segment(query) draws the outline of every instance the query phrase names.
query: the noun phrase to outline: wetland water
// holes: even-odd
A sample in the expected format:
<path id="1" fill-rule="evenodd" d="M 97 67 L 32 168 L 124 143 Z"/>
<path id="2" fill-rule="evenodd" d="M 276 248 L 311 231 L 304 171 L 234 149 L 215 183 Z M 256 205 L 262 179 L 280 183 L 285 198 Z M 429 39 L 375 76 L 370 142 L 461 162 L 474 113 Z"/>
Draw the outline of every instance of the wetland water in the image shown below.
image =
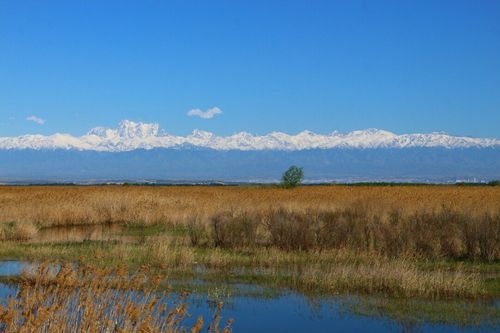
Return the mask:
<path id="1" fill-rule="evenodd" d="M 193 284 L 193 291 L 188 299 L 189 311 L 193 316 L 185 323 L 191 325 L 201 313 L 207 321 L 214 315 L 216 302 L 223 299 L 222 323 L 231 318 L 235 319 L 233 326 L 234 332 L 253 332 L 257 331 L 280 332 L 361 332 L 365 331 L 374 332 L 491 332 L 498 331 L 498 317 L 500 305 L 498 301 L 480 305 L 469 302 L 444 302 L 433 309 L 432 303 L 406 302 L 407 309 L 400 308 L 401 312 L 380 308 L 387 300 L 349 296 L 343 296 L 323 298 L 309 298 L 303 294 L 279 290 L 271 290 L 256 286 L 242 284 L 208 285 L 198 281 Z M 16 276 L 30 264 L 17 261 L 0 261 L 0 278 Z M 0 282 L 0 304 L 5 303 L 7 296 L 14 296 L 17 288 L 14 283 Z M 459 324 L 464 316 L 477 315 L 478 310 L 490 314 L 482 320 L 480 315 L 477 324 Z M 458 318 L 447 318 L 446 314 L 440 319 L 434 320 L 425 318 L 439 318 L 434 311 L 443 311 L 443 307 L 450 310 L 450 314 Z M 425 315 L 416 312 L 412 313 L 412 306 L 415 311 L 423 308 L 428 309 Z M 491 324 L 490 318 L 497 319 L 495 324 Z"/>

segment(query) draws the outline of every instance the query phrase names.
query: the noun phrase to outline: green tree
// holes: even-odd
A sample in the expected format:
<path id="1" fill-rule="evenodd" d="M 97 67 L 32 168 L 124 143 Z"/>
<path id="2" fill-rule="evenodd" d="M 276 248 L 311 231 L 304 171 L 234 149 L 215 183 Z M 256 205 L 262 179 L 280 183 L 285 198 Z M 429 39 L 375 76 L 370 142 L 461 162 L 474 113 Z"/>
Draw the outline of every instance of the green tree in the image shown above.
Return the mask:
<path id="1" fill-rule="evenodd" d="M 292 166 L 283 174 L 282 179 L 282 183 L 281 183 L 284 188 L 292 188 L 298 186 L 302 181 L 304 177 L 304 173 L 302 168 L 296 166 Z"/>

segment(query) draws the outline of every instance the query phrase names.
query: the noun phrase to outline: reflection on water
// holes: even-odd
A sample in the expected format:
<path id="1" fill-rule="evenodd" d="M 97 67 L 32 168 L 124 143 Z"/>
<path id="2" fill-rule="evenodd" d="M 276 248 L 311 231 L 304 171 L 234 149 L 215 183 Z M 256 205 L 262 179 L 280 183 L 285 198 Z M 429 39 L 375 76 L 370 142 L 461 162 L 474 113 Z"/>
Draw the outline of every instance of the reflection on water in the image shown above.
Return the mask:
<path id="1" fill-rule="evenodd" d="M 385 313 L 379 306 L 388 300 L 372 298 L 366 299 L 350 296 L 331 298 L 316 298 L 312 299 L 298 293 L 273 291 L 266 290 L 252 285 L 213 285 L 192 294 L 188 299 L 190 313 L 195 315 L 188 320 L 187 324 L 193 324 L 196 320 L 197 315 L 201 314 L 209 321 L 214 313 L 214 298 L 221 298 L 226 302 L 222 314 L 222 322 L 230 318 L 236 319 L 233 326 L 234 332 L 303 332 L 307 331 L 316 332 L 388 332 L 479 332 L 498 331 L 500 326 L 483 323 L 478 326 L 468 326 L 462 327 L 457 324 L 433 324 L 428 321 L 420 320 L 418 313 L 404 317 L 400 317 L 396 314 Z M 464 302 L 456 301 L 439 304 L 435 302 L 425 302 L 425 306 L 432 312 L 434 303 L 450 312 L 462 307 L 461 315 L 465 316 L 486 309 L 472 302 Z M 14 261 L 0 262 L 0 276 L 16 275 L 29 264 Z M 0 305 L 8 295 L 15 295 L 16 289 L 13 285 L 0 282 Z M 487 311 L 492 311 L 492 316 L 499 316 L 499 303 L 488 304 Z M 413 306 L 417 308 L 423 305 L 416 302 Z M 395 301 L 395 307 L 401 306 Z"/>
<path id="2" fill-rule="evenodd" d="M 36 235 L 30 242 L 44 243 L 65 242 L 101 241 L 107 241 L 114 240 L 127 241 L 132 240 L 132 237 L 125 236 L 123 233 L 125 226 L 118 224 L 100 224 L 96 225 L 81 225 L 44 228 L 39 230 Z"/>

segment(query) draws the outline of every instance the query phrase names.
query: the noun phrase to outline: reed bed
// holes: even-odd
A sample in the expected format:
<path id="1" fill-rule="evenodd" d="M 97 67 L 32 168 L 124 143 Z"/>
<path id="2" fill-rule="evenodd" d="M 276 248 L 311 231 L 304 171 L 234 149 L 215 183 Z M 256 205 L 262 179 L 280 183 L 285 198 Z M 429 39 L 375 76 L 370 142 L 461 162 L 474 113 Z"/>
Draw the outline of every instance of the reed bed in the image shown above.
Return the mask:
<path id="1" fill-rule="evenodd" d="M 69 264 L 58 265 L 50 264 L 42 264 L 22 274 L 17 297 L 9 299 L 5 307 L 0 306 L 0 330 L 7 332 L 184 332 L 188 330 L 184 325 L 185 321 L 190 315 L 183 295 L 178 301 L 174 301 L 169 296 L 169 291 L 160 287 L 162 277 L 149 274 L 147 267 L 143 267 L 135 274 L 129 275 L 123 267 L 115 270 Z M 212 323 L 208 325 L 208 332 L 231 332 L 232 319 L 225 327 L 220 328 L 222 304 L 218 304 Z M 201 332 L 204 326 L 203 317 L 199 316 L 196 322 L 189 330 L 194 333 Z"/>
<path id="2" fill-rule="evenodd" d="M 425 271 L 419 270 L 414 263 L 407 260 L 382 260 L 374 258 L 373 262 L 355 265 L 351 264 L 335 265 L 328 267 L 312 265 L 296 274 L 297 280 L 292 282 L 299 288 L 306 291 L 317 290 L 324 290 L 333 293 L 339 293 L 349 291 L 365 294 L 381 294 L 389 296 L 408 298 L 414 297 L 423 298 L 471 298 L 480 296 L 484 294 L 478 274 L 457 271 L 451 272 L 443 270 Z"/>
<path id="3" fill-rule="evenodd" d="M 217 277 L 218 272 L 248 281 L 267 283 L 273 286 L 291 288 L 309 294 L 325 294 L 330 295 L 351 293 L 369 295 L 375 294 L 403 298 L 428 298 L 432 299 L 455 298 L 475 298 L 485 296 L 486 292 L 479 273 L 458 268 L 452 270 L 441 268 L 421 269 L 414 260 L 402 258 L 389 258 L 372 255 L 355 255 L 347 251 L 306 252 L 301 255 L 276 249 L 262 250 L 243 249 L 239 256 L 229 251 L 217 250 L 208 252 L 198 259 Z"/>
<path id="4" fill-rule="evenodd" d="M 479 273 L 474 267 L 432 267 L 422 268 L 416 260 L 402 258 L 389 258 L 375 255 L 357 254 L 347 250 L 296 251 L 286 251 L 276 248 L 244 248 L 231 250 L 219 248 L 195 249 L 189 246 L 178 244 L 164 245 L 162 249 L 157 249 L 158 244 L 166 244 L 160 240 L 151 243 L 135 244 L 111 244 L 85 243 L 80 246 L 65 245 L 57 246 L 45 244 L 35 246 L 16 244 L 27 258 L 38 260 L 49 258 L 57 258 L 61 260 L 77 260 L 81 263 L 93 263 L 97 260 L 101 268 L 109 269 L 125 265 L 132 267 L 146 263 L 152 268 L 151 274 L 158 274 L 188 281 L 194 278 L 220 283 L 222 281 L 265 284 L 272 287 L 289 288 L 312 294 L 329 295 L 341 293 L 376 294 L 406 298 L 416 297 L 437 299 L 444 298 L 473 298 L 489 296 Z M 11 250 L 13 246 L 0 244 L 0 255 L 4 254 L 2 246 Z"/>
<path id="5" fill-rule="evenodd" d="M 48 258 L 92 263 L 98 257 L 102 265 L 112 267 L 124 263 L 132 267 L 146 263 L 167 274 L 222 278 L 228 274 L 249 281 L 259 281 L 306 291 L 332 294 L 340 292 L 375 293 L 405 297 L 441 298 L 498 295 L 499 290 L 485 291 L 485 280 L 499 280 L 498 262 L 500 257 L 500 187 L 416 186 L 377 187 L 369 186 L 310 186 L 287 190 L 269 187 L 166 187 L 122 186 L 56 187 L 0 187 L 0 241 L 0 257 L 42 260 Z M 83 242 L 36 244 L 32 240 L 40 228 L 80 225 L 86 228 L 104 224 L 124 226 L 135 232 L 144 228 L 147 232 L 140 237 L 128 236 Z M 490 271 L 483 277 L 477 270 L 484 266 Z M 463 262 L 468 262 L 471 269 L 461 270 Z"/>
<path id="6" fill-rule="evenodd" d="M 391 212 L 397 210 L 404 214 L 422 210 L 434 211 L 445 207 L 472 215 L 488 213 L 493 214 L 499 212 L 500 187 L 418 186 L 399 186 L 389 187 L 367 186 L 338 186 L 309 186 L 288 190 L 270 187 L 229 187 L 183 186 L 154 187 L 142 186 L 42 186 L 18 187 L 0 186 L 0 222 L 31 223 L 39 227 L 63 225 L 113 223 L 143 224 L 174 223 L 186 223 L 194 214 L 200 219 L 206 221 L 212 216 L 222 211 L 239 210 L 258 212 L 274 208 L 278 205 L 285 209 L 297 211 L 314 210 L 337 210 L 360 205 L 372 213 L 383 217 Z"/>
<path id="7" fill-rule="evenodd" d="M 230 249 L 256 247 L 275 247 L 287 251 L 324 250 L 329 249 L 346 250 L 359 254 L 373 254 L 396 258 L 455 259 L 468 259 L 493 262 L 500 260 L 500 214 L 472 215 L 443 208 L 436 212 L 424 210 L 404 215 L 397 211 L 392 211 L 386 219 L 361 207 L 357 206 L 335 211 L 326 210 L 322 211 L 308 210 L 298 212 L 281 208 L 260 212 L 232 211 L 222 212 L 211 217 L 208 226 L 201 222 L 191 221 L 188 226 L 192 244 L 196 245 L 205 242 L 212 246 Z"/>

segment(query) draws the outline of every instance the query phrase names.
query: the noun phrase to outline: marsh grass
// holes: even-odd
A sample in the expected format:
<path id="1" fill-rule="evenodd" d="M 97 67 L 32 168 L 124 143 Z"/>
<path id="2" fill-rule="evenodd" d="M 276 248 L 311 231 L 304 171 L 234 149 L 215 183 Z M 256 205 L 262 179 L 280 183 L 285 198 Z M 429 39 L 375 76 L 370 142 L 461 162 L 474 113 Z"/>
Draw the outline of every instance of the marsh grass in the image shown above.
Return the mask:
<path id="1" fill-rule="evenodd" d="M 202 278 L 217 280 L 227 277 L 290 288 L 307 292 L 331 294 L 342 293 L 382 294 L 406 298 L 411 297 L 436 298 L 498 296 L 500 249 L 500 187 L 413 186 L 391 187 L 349 186 L 314 186 L 285 190 L 273 188 L 211 187 L 105 187 L 0 187 L 0 240 L 0 258 L 37 260 L 52 259 L 89 263 L 99 257 L 99 266 L 116 267 L 123 264 L 135 269 L 146 262 L 165 276 Z M 118 236 L 99 241 L 70 242 L 63 238 L 52 243 L 36 244 L 31 238 L 34 229 L 70 225 L 107 227 L 121 225 Z"/>
<path id="2" fill-rule="evenodd" d="M 184 332 L 188 329 L 184 326 L 185 320 L 190 316 L 184 294 L 175 302 L 169 295 L 169 291 L 161 287 L 162 278 L 149 272 L 148 268 L 143 266 L 134 274 L 129 274 L 123 266 L 113 270 L 85 265 L 77 266 L 67 263 L 62 265 L 52 264 L 41 264 L 23 273 L 21 279 L 16 297 L 9 299 L 5 307 L 0 306 L 0 330 L 8 332 Z M 221 330 L 220 325 L 222 304 L 218 304 L 213 320 L 208 326 L 209 332 L 231 332 L 232 319 Z M 204 320 L 200 315 L 190 332 L 200 332 L 204 326 Z"/>
<path id="3" fill-rule="evenodd" d="M 209 243 L 216 247 L 228 248 L 257 247 L 276 247 L 286 251 L 342 249 L 357 253 L 373 254 L 397 258 L 412 258 L 436 259 L 440 258 L 459 259 L 466 258 L 492 262 L 500 260 L 500 214 L 493 215 L 485 214 L 475 216 L 443 208 L 437 212 L 420 211 L 402 216 L 398 211 L 393 211 L 386 220 L 360 207 L 350 207 L 342 210 L 330 211 L 313 210 L 297 211 L 280 208 L 256 213 L 246 212 L 223 212 L 211 217 L 207 232 L 195 231 L 199 235 L 206 235 Z"/>
<path id="4" fill-rule="evenodd" d="M 151 241 L 147 246 L 147 255 L 150 259 L 151 264 L 161 267 L 174 267 L 183 270 L 190 270 L 196 262 L 195 257 L 195 252 L 193 248 L 185 246 L 182 241 L 175 239 L 166 239 L 164 237 Z"/>
<path id="5" fill-rule="evenodd" d="M 151 225 L 127 225 L 125 229 L 121 232 L 122 235 L 131 236 L 142 237 L 153 236 L 164 233 L 167 229 L 167 226 L 164 224 L 155 224 Z"/>
<path id="6" fill-rule="evenodd" d="M 413 263 L 402 260 L 375 260 L 369 264 L 357 265 L 346 264 L 342 265 L 335 265 L 327 268 L 320 266 L 312 266 L 300 272 L 299 276 L 298 287 L 307 290 L 327 290 L 331 293 L 339 293 L 349 291 L 365 294 L 381 294 L 391 296 L 407 298 L 413 297 L 428 298 L 448 298 L 453 297 L 470 298 L 480 296 L 484 293 L 478 274 L 465 273 L 460 271 L 450 272 L 440 270 L 426 271 L 419 270 Z"/>
<path id="7" fill-rule="evenodd" d="M 26 241 L 31 239 L 38 233 L 38 229 L 32 222 L 28 221 L 13 221 L 7 222 L 0 223 L 0 241 L 7 240 L 13 240 Z"/>
<path id="8" fill-rule="evenodd" d="M 197 215 L 200 221 L 207 221 L 210 216 L 226 211 L 237 210 L 259 212 L 278 207 L 295 211 L 316 210 L 342 210 L 349 207 L 361 206 L 372 213 L 383 216 L 394 210 L 400 211 L 403 215 L 421 210 L 435 211 L 447 206 L 457 212 L 473 215 L 487 213 L 492 214 L 499 213 L 500 187 L 412 186 L 377 187 L 371 186 L 309 186 L 288 190 L 266 187 L 219 187 L 197 186 L 184 187 L 180 186 L 157 187 L 135 186 L 41 186 L 19 187 L 0 186 L 0 224 L 8 221 L 19 222 L 29 222 L 41 227 L 68 225 L 114 223 L 125 223 L 131 225 L 146 225 L 186 223 L 190 216 Z"/>
<path id="9" fill-rule="evenodd" d="M 415 261 L 407 259 L 394 259 L 371 255 L 361 256 L 346 252 L 342 253 L 335 251 L 311 252 L 294 255 L 288 252 L 277 249 L 256 251 L 248 250 L 235 257 L 233 252 L 216 250 L 208 252 L 200 259 L 210 270 L 213 279 L 221 279 L 220 272 L 231 279 L 245 283 L 261 283 L 276 287 L 289 288 L 308 294 L 332 295 L 341 293 L 374 294 L 406 298 L 416 297 L 437 299 L 442 298 L 475 298 L 485 296 L 487 292 L 478 272 L 459 269 L 421 269 Z"/>
<path id="10" fill-rule="evenodd" d="M 410 332 L 419 330 L 418 326 L 425 323 L 447 324 L 457 326 L 470 326 L 468 327 L 480 326 L 482 331 L 495 331 L 496 327 L 500 324 L 500 310 L 490 301 L 471 302 L 462 300 L 434 300 L 430 302 L 421 299 L 417 299 L 368 297 L 350 297 L 341 299 L 342 308 L 346 311 L 365 316 L 379 316 L 402 323 Z"/>
<path id="11" fill-rule="evenodd" d="M 356 254 L 343 250 L 334 250 L 291 252 L 275 248 L 253 248 L 234 250 L 218 248 L 194 248 L 185 244 L 158 239 L 152 243 L 134 244 L 127 243 L 103 244 L 93 242 L 83 243 L 79 245 L 44 244 L 38 245 L 15 245 L 23 247 L 18 251 L 30 259 L 58 258 L 62 260 L 78 260 L 83 263 L 92 263 L 98 260 L 101 267 L 108 268 L 123 265 L 136 269 L 146 262 L 150 265 L 152 272 L 173 278 L 186 280 L 199 279 L 208 281 L 254 283 L 281 288 L 288 288 L 310 294 L 329 295 L 341 293 L 376 294 L 406 298 L 413 297 L 438 299 L 443 298 L 473 298 L 494 295 L 494 291 L 487 289 L 476 268 L 467 269 L 443 267 L 421 267 L 415 260 Z M 4 253 L 0 245 L 0 255 Z M 4 248 L 12 250 L 12 245 Z"/>

